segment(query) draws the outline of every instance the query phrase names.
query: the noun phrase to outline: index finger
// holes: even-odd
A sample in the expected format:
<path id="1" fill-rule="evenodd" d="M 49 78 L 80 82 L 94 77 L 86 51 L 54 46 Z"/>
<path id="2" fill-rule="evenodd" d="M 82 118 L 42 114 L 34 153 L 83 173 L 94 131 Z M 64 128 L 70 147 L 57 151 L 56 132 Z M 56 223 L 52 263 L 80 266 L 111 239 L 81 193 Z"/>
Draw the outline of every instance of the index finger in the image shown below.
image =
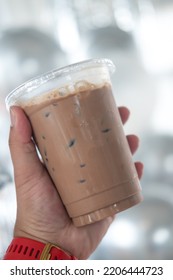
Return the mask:
<path id="1" fill-rule="evenodd" d="M 124 106 L 120 106 L 119 108 L 118 106 L 119 113 L 123 124 L 125 124 L 127 121 L 130 115 L 130 112 L 128 108 Z"/>

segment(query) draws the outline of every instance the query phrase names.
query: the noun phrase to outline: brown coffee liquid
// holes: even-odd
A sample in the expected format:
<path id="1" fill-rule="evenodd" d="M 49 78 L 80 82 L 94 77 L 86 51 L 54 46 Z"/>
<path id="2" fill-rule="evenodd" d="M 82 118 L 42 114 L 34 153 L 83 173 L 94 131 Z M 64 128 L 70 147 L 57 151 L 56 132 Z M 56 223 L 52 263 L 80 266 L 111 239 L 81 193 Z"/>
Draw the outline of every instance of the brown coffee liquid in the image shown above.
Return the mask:
<path id="1" fill-rule="evenodd" d="M 123 131 L 118 109 L 116 108 L 110 84 L 106 84 L 100 88 L 84 90 L 75 94 L 72 94 L 62 98 L 50 98 L 50 95 L 39 104 L 25 106 L 24 110 L 30 118 L 34 132 L 34 136 L 45 164 L 54 182 L 70 216 L 74 218 L 113 205 L 140 191 L 136 170 L 134 166 L 129 148 Z M 99 219 L 105 216 L 100 213 Z M 114 212 L 118 212 L 117 208 Z"/>

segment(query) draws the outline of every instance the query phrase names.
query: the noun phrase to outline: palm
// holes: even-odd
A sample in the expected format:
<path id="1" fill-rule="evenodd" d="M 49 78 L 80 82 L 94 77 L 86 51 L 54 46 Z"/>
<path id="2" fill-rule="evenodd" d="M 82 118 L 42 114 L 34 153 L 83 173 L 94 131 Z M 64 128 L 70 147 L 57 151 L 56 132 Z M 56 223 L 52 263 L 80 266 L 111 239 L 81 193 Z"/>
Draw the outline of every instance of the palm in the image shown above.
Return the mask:
<path id="1" fill-rule="evenodd" d="M 17 195 L 19 201 L 22 195 L 22 203 L 18 203 L 17 219 L 15 229 L 15 235 L 17 236 L 25 234 L 26 236 L 57 244 L 66 250 L 73 253 L 76 256 L 81 259 L 86 259 L 97 246 L 105 233 L 111 221 L 110 219 L 105 219 L 104 221 L 100 222 L 80 228 L 76 228 L 71 221 L 52 182 L 42 164 L 40 162 L 38 170 L 35 170 L 36 177 L 33 178 L 33 172 L 29 180 L 25 184 L 22 184 L 22 189 L 18 188 L 18 192 Z M 18 184 L 17 180 L 15 184 Z"/>

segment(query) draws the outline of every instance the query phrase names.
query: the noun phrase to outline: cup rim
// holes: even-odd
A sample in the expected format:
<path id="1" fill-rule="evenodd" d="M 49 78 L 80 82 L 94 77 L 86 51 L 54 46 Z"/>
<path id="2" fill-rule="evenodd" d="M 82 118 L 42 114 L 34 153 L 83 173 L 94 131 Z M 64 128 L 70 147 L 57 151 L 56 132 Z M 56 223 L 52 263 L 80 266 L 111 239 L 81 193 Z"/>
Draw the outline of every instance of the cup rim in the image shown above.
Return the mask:
<path id="1" fill-rule="evenodd" d="M 82 61 L 67 65 L 63 67 L 54 69 L 52 70 L 37 76 L 23 83 L 14 89 L 6 96 L 5 101 L 6 107 L 8 111 L 9 109 L 12 104 L 14 99 L 16 99 L 22 95 L 24 91 L 28 91 L 28 92 L 41 86 L 45 83 L 54 79 L 58 77 L 62 77 L 69 74 L 74 73 L 80 71 L 78 70 L 88 69 L 94 66 L 95 67 L 106 66 L 110 74 L 113 74 L 116 68 L 114 63 L 110 59 L 104 58 L 95 58 L 91 59 L 85 60 Z"/>

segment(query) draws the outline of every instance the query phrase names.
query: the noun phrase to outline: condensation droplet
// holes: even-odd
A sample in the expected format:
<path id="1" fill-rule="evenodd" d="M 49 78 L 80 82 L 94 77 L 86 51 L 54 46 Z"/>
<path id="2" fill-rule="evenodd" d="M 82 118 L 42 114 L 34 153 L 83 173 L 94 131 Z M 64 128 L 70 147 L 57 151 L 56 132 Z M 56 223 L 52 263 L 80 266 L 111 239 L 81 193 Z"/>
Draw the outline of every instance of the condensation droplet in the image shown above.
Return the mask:
<path id="1" fill-rule="evenodd" d="M 82 168 L 86 166 L 86 164 L 85 163 L 81 163 L 80 166 Z"/>
<path id="2" fill-rule="evenodd" d="M 79 183 L 85 183 L 87 181 L 85 179 L 81 179 L 80 178 Z"/>
<path id="3" fill-rule="evenodd" d="M 47 152 L 45 147 L 44 150 L 44 154 L 47 158 Z"/>
<path id="4" fill-rule="evenodd" d="M 75 139 L 71 139 L 68 144 L 69 147 L 75 146 L 74 145 L 76 141 Z"/>
<path id="5" fill-rule="evenodd" d="M 87 121 L 83 120 L 82 120 L 80 124 L 80 127 L 87 128 L 89 125 Z"/>
<path id="6" fill-rule="evenodd" d="M 45 115 L 46 119 L 48 116 L 49 118 L 50 112 L 46 112 Z"/>
<path id="7" fill-rule="evenodd" d="M 80 115 L 81 109 L 80 111 L 81 107 L 80 109 L 80 104 L 78 103 L 74 103 L 74 110 L 77 115 Z"/>
<path id="8" fill-rule="evenodd" d="M 107 133 L 112 129 L 108 128 L 105 128 L 107 129 L 103 129 L 102 132 L 103 133 Z"/>

